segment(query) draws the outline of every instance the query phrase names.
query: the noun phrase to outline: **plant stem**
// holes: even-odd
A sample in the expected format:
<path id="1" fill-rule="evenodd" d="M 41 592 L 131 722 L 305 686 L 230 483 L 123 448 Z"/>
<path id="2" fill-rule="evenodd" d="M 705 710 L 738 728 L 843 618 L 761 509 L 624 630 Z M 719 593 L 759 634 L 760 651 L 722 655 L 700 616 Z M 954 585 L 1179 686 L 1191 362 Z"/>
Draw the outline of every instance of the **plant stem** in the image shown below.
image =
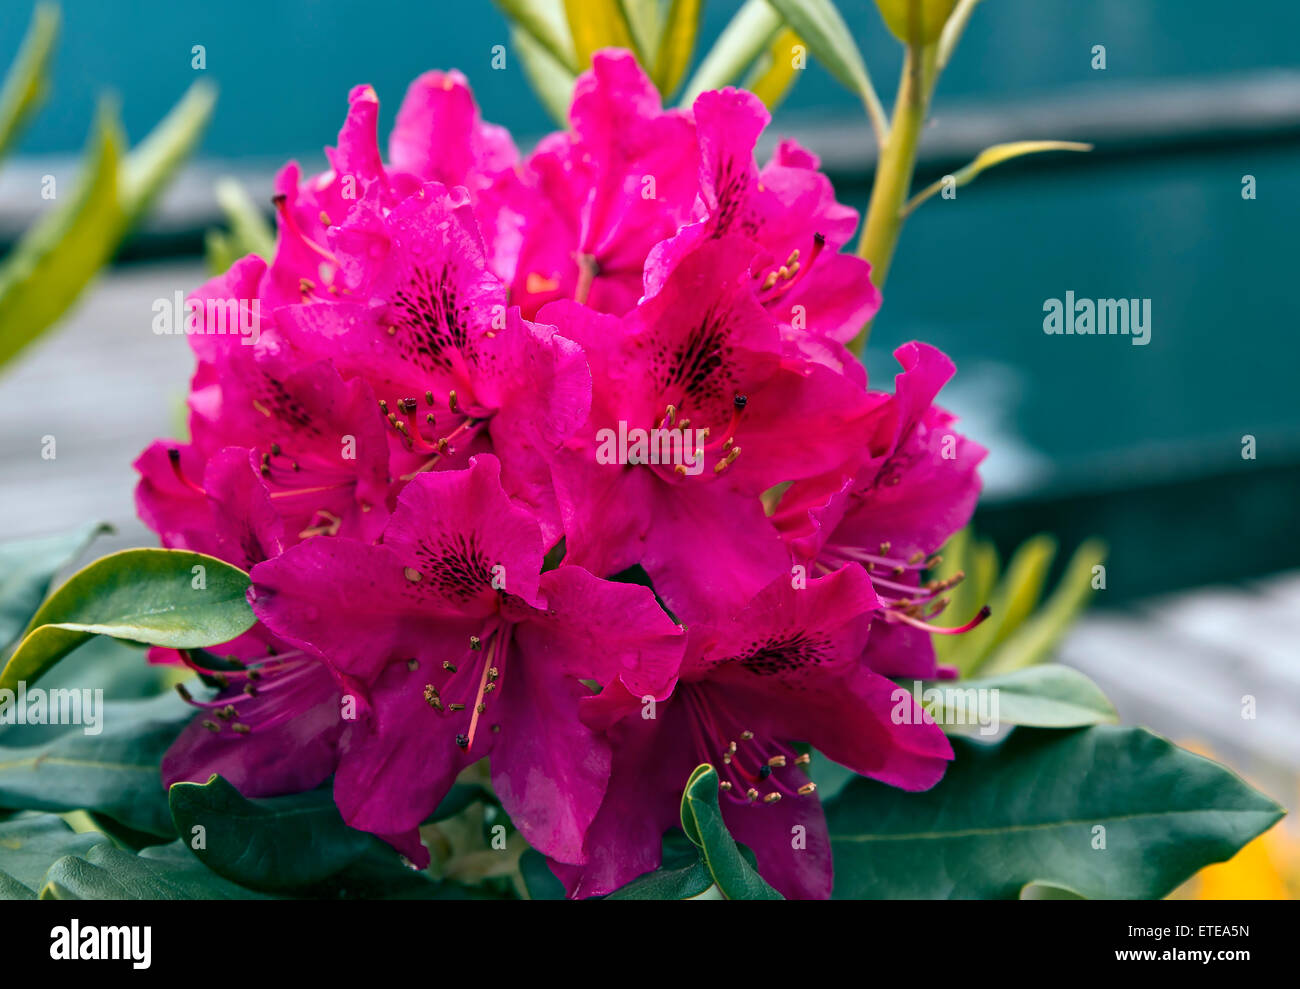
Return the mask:
<path id="1" fill-rule="evenodd" d="M 872 280 L 878 289 L 883 289 L 903 224 L 901 212 L 910 191 L 921 132 L 923 127 L 936 74 L 936 44 L 923 47 L 909 45 L 904 61 L 890 129 L 878 161 L 867 215 L 857 253 L 872 264 Z M 850 345 L 850 349 L 861 356 L 871 329 L 869 322 Z"/>

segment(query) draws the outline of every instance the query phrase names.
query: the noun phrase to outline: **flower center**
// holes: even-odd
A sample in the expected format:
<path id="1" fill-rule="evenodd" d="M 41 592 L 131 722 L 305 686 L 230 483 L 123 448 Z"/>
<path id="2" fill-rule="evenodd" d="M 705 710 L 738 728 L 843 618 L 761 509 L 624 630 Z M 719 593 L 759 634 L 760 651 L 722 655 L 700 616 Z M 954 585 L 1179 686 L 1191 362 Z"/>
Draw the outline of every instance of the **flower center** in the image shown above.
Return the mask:
<path id="1" fill-rule="evenodd" d="M 930 624 L 948 605 L 947 592 L 964 580 L 965 574 L 960 571 L 945 580 L 921 581 L 923 571 L 935 569 L 941 562 L 941 556 L 928 556 L 919 551 L 906 558 L 891 555 L 891 544 L 883 541 L 874 553 L 862 548 L 836 544 L 826 544 L 816 567 L 824 573 L 830 573 L 848 563 L 860 563 L 867 571 L 880 604 L 877 613 L 888 622 L 900 622 L 928 632 L 940 634 L 961 634 L 976 627 L 989 617 L 990 610 L 986 604 L 971 620 L 958 627 L 944 628 Z"/>
<path id="2" fill-rule="evenodd" d="M 512 624 L 495 619 L 484 630 L 482 635 L 471 636 L 464 657 L 456 662 L 444 660 L 423 686 L 423 697 L 429 708 L 441 718 L 456 718 L 465 722 L 465 730 L 455 736 L 456 745 L 465 752 L 472 751 L 475 740 L 492 706 L 493 696 L 500 688 L 510 645 Z M 413 672 L 419 669 L 418 660 L 411 659 L 407 665 Z M 500 723 L 492 723 L 491 732 L 500 732 Z"/>
<path id="3" fill-rule="evenodd" d="M 698 757 L 713 765 L 718 773 L 720 790 L 732 802 L 740 804 L 773 804 L 786 797 L 806 797 L 816 792 L 816 784 L 803 778 L 800 768 L 810 765 L 810 755 L 797 753 L 783 743 L 759 738 L 754 731 L 744 728 L 730 713 L 725 705 L 707 691 L 689 683 L 679 687 L 683 701 L 690 709 L 689 719 Z"/>

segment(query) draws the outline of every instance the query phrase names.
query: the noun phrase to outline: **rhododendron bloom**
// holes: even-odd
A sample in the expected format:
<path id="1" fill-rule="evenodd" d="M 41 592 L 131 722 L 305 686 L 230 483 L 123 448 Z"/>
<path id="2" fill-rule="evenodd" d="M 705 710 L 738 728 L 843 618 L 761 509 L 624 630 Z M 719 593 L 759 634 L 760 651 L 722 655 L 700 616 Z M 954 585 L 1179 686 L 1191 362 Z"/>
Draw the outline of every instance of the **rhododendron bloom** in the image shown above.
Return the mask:
<path id="1" fill-rule="evenodd" d="M 762 875 L 788 897 L 829 897 L 832 879 L 830 843 L 818 798 L 803 769 L 810 759 L 791 745 L 801 740 L 855 771 L 905 789 L 927 789 L 940 779 L 953 752 L 941 730 L 918 709 L 904 725 L 893 722 L 895 685 L 859 662 L 878 602 L 862 569 L 853 565 L 797 589 L 787 576 L 775 579 L 737 613 L 720 622 L 692 625 L 677 687 L 650 719 L 626 717 L 611 727 L 615 756 L 608 791 L 587 839 L 588 864 L 556 870 L 577 896 L 607 893 L 659 865 L 661 835 L 677 822 L 677 802 L 686 775 L 700 762 L 713 763 L 720 775 L 722 815 L 731 833 L 755 852 Z M 795 849 L 790 840 L 795 826 L 803 827 L 806 844 Z"/>
<path id="2" fill-rule="evenodd" d="M 348 728 L 335 781 L 336 800 L 349 824 L 381 834 L 412 831 L 431 813 L 462 768 L 490 753 L 495 791 L 531 844 L 560 861 L 581 862 L 583 838 L 603 795 L 609 767 L 608 745 L 579 720 L 580 704 L 596 696 L 584 679 L 637 696 L 667 692 L 676 673 L 683 636 L 645 587 L 604 581 L 573 565 L 542 573 L 543 549 L 540 529 L 531 515 L 511 504 L 500 484 L 497 460 L 481 455 L 466 470 L 423 474 L 405 488 L 380 545 L 318 539 L 301 544 L 252 570 L 254 611 L 276 635 L 324 657 L 358 692 L 369 712 Z"/>
<path id="3" fill-rule="evenodd" d="M 935 631 L 960 631 L 984 619 L 986 610 L 955 629 L 936 629 L 930 621 L 942 610 L 950 583 L 921 581 L 923 571 L 934 566 L 932 554 L 970 519 L 981 486 L 976 468 L 986 454 L 984 448 L 954 431 L 955 417 L 933 405 L 933 400 L 955 370 L 950 360 L 935 348 L 911 342 L 894 352 L 902 367 L 893 395 L 877 394 L 857 466 L 848 472 L 832 472 L 794 484 L 785 494 L 775 519 L 798 559 L 823 573 L 851 563 L 866 566 L 879 596 L 881 614 L 867 651 L 874 668 L 889 676 L 932 677 L 937 673 L 930 636 Z"/>
<path id="4" fill-rule="evenodd" d="M 942 732 L 919 711 L 895 724 L 892 675 L 934 675 L 930 631 L 944 587 L 921 582 L 932 553 L 971 515 L 983 449 L 952 432 L 952 417 L 931 405 L 952 365 L 932 347 L 906 345 L 894 395 L 868 391 L 864 368 L 844 347 L 881 304 L 866 262 L 841 252 L 858 223 L 807 150 L 783 140 L 761 167 L 754 149 L 770 117 L 754 95 L 733 89 L 702 93 L 689 109 L 668 109 L 631 54 L 602 50 L 576 82 L 569 130 L 544 138 L 522 162 L 507 131 L 484 122 L 459 73 L 426 72 L 408 89 L 383 157 L 377 93 L 356 86 L 326 172 L 305 178 L 293 162 L 274 181 L 279 239 L 270 262 L 250 256 L 198 289 L 188 442 L 157 441 L 138 458 L 137 509 L 165 545 L 212 554 L 250 572 L 254 627 L 205 653 L 153 650 L 152 659 L 189 664 L 215 691 L 188 698 L 199 711 L 163 760 L 166 783 L 221 774 L 250 797 L 297 792 L 331 780 L 345 822 L 381 837 L 420 865 L 429 859 L 418 832 L 463 770 L 486 756 L 503 809 L 576 896 L 602 895 L 656 867 L 687 776 L 702 761 L 718 767 L 725 825 L 756 854 L 760 873 L 785 896 L 827 897 L 833 883 L 829 842 L 819 800 L 805 772 L 811 746 L 854 771 L 911 791 L 935 784 L 953 754 Z M 219 333 L 211 313 L 255 316 L 255 338 Z M 627 444 L 611 457 L 607 439 L 636 433 L 656 446 Z"/>

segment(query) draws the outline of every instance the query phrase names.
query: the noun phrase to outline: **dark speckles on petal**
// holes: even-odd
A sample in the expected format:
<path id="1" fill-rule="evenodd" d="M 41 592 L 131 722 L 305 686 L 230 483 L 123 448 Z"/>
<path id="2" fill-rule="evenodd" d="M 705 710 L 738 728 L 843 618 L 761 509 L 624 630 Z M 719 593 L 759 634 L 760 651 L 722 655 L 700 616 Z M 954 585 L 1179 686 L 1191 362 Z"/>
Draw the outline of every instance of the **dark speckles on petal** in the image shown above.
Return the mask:
<path id="1" fill-rule="evenodd" d="M 828 644 L 801 631 L 783 636 L 774 637 L 762 642 L 752 643 L 747 651 L 736 657 L 736 661 L 752 673 L 759 675 L 773 675 L 792 672 L 828 662 L 832 657 Z"/>

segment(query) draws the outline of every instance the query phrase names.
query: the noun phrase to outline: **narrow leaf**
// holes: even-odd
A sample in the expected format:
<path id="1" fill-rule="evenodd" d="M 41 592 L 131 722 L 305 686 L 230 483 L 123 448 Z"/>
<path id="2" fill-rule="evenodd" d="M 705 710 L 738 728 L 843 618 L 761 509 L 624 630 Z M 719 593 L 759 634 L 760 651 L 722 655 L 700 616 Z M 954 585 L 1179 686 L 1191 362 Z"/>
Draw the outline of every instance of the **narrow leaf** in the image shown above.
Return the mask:
<path id="1" fill-rule="evenodd" d="M 774 110 L 783 100 L 795 80 L 798 71 L 794 66 L 793 48 L 803 42 L 793 30 L 786 28 L 779 33 L 763 57 L 745 81 L 744 87 L 757 95 L 770 110 Z"/>
<path id="2" fill-rule="evenodd" d="M 956 187 L 966 185 L 985 171 L 1011 159 L 1031 154 L 1053 151 L 1087 152 L 1093 150 L 1093 145 L 1084 143 L 1061 141 L 1020 141 L 991 146 L 980 153 L 971 163 L 951 175 Z M 907 217 L 926 201 L 942 189 L 947 177 L 943 177 L 912 198 L 901 210 L 901 217 Z"/>
<path id="3" fill-rule="evenodd" d="M 771 44 L 784 27 L 782 17 L 767 0 L 747 0 L 727 25 L 698 67 L 684 90 L 679 105 L 689 107 L 698 95 L 705 91 L 721 88 L 734 82 Z"/>
<path id="4" fill-rule="evenodd" d="M 620 0 L 564 0 L 564 5 L 576 57 L 576 63 L 580 70 L 590 68 L 594 52 L 607 47 L 623 48 L 633 51 L 644 65 L 645 60 L 634 37 L 627 14 Z"/>
<path id="5" fill-rule="evenodd" d="M 561 4 L 552 0 L 494 0 L 516 28 L 544 51 L 560 66 L 574 76 L 579 70 L 571 39 L 568 36 Z"/>
<path id="6" fill-rule="evenodd" d="M 44 100 L 48 87 L 48 74 L 60 23 L 59 9 L 54 3 L 43 3 L 36 4 L 31 21 L 17 56 L 5 78 L 3 87 L 0 91 L 0 158 L 4 157 L 32 115 Z"/>
<path id="7" fill-rule="evenodd" d="M 519 55 L 525 74 L 543 106 L 560 127 L 567 126 L 567 119 L 576 77 L 573 73 L 558 62 L 529 35 L 515 27 L 512 31 L 512 42 Z"/>
<path id="8" fill-rule="evenodd" d="M 685 76 L 694 52 L 703 8 L 703 0 L 671 0 L 666 23 L 659 40 L 653 71 L 653 80 L 665 99 L 675 92 Z"/>
<path id="9" fill-rule="evenodd" d="M 957 4 L 957 0 L 876 0 L 877 6 L 888 28 L 901 42 L 918 46 L 927 45 L 939 39 L 948 20 Z"/>

